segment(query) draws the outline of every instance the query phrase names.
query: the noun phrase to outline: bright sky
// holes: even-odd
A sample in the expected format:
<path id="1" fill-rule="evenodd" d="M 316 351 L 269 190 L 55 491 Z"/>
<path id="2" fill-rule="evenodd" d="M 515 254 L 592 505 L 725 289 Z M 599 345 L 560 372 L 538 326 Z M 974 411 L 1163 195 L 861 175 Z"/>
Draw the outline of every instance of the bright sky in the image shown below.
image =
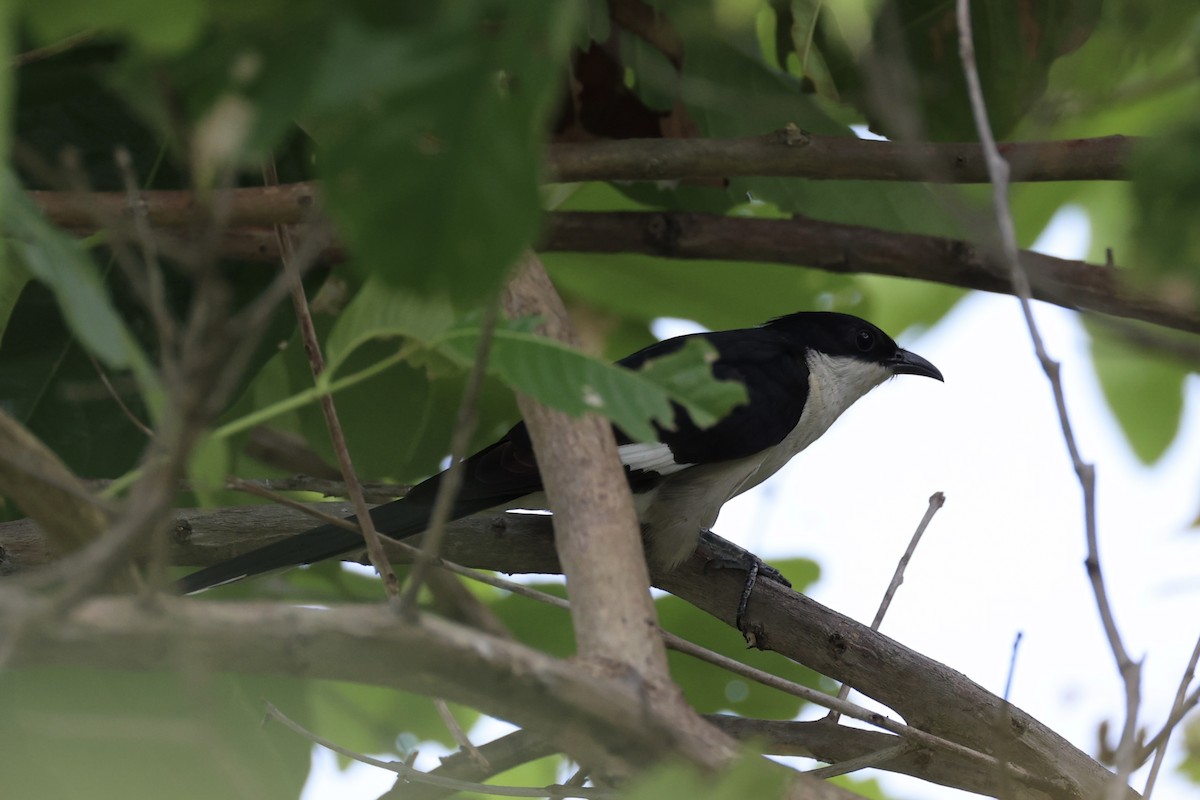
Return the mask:
<path id="1" fill-rule="evenodd" d="M 824 572 L 811 597 L 868 624 L 932 492 L 942 490 L 948 499 L 926 532 L 881 630 L 909 647 L 959 670 L 994 693 L 1003 693 L 1014 637 L 1023 633 L 1010 700 L 1087 752 L 1095 754 L 1099 722 L 1122 725 L 1123 693 L 1084 570 L 1085 544 L 1079 488 L 1061 438 L 1050 390 L 1036 360 L 1015 299 L 974 294 L 923 336 L 902 338 L 902 343 L 935 363 L 946 376 L 946 384 L 902 375 L 858 403 L 823 437 L 766 484 L 726 505 L 715 530 L 771 560 L 804 555 L 819 562 Z M 1039 303 L 1035 312 L 1050 354 L 1062 363 L 1068 405 L 1084 457 L 1097 465 L 1101 559 L 1119 625 L 1132 656 L 1145 658 L 1141 724 L 1156 733 L 1166 715 L 1200 628 L 1200 533 L 1187 528 L 1200 510 L 1200 449 L 1186 445 L 1200 437 L 1200 381 L 1191 378 L 1183 428 L 1165 458 L 1149 469 L 1136 460 L 1101 396 L 1088 356 L 1086 336 L 1073 313 Z M 392 776 L 361 765 L 341 774 L 331 756 L 317 752 L 304 800 L 373 798 L 392 784 Z M 1065 258 L 1081 258 L 1090 234 L 1085 215 L 1069 209 L 1060 213 L 1035 248 Z M 1173 771 L 1181 756 L 1178 733 L 1153 795 L 1158 800 L 1196 798 L 1197 788 Z M 947 798 L 972 796 L 901 776 L 877 773 L 891 797 Z M 664 337 L 696 329 L 688 323 L 664 320 L 655 332 Z M 496 722 L 472 733 L 485 742 L 507 729 Z M 423 747 L 423 766 L 434 766 L 436 751 Z"/>

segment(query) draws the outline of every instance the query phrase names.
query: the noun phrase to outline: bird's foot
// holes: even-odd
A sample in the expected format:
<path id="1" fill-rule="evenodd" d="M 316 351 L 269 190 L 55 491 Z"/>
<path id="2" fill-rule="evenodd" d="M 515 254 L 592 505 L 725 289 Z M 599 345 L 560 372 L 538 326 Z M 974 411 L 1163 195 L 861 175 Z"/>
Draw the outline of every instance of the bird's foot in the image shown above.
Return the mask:
<path id="1" fill-rule="evenodd" d="M 706 530 L 701 533 L 701 547 L 708 561 L 705 569 L 737 569 L 745 571 L 747 575 L 739 601 L 735 619 L 737 628 L 753 645 L 753 633 L 746 627 L 745 617 L 748 604 L 755 585 L 760 577 L 790 588 L 791 584 L 778 570 L 764 563 L 758 556 Z"/>

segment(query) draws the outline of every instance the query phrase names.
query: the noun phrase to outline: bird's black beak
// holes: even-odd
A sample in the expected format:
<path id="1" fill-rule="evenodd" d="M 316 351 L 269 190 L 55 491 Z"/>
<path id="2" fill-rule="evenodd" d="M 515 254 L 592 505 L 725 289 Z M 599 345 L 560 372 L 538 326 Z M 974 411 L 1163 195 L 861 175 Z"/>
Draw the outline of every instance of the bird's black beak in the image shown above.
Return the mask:
<path id="1" fill-rule="evenodd" d="M 888 365 L 894 374 L 910 374 L 928 377 L 944 382 L 942 374 L 931 362 L 916 354 L 903 349 L 898 349 L 894 357 L 888 361 Z"/>

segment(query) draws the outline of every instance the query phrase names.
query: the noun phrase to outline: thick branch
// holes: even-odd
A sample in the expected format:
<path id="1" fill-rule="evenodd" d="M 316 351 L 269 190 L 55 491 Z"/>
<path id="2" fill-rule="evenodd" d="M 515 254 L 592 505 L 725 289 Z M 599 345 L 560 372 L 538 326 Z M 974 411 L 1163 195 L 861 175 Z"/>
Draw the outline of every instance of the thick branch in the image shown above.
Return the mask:
<path id="1" fill-rule="evenodd" d="M 831 223 L 800 217 L 784 220 L 749 219 L 697 213 L 645 212 L 564 212 L 547 214 L 543 250 L 612 253 L 633 252 L 684 259 L 711 259 L 791 264 L 840 273 L 862 273 L 921 279 L 969 289 L 1011 294 L 1012 289 L 1006 266 L 985 249 L 958 239 L 884 231 L 868 227 Z M 1200 333 L 1200 314 L 1124 285 L 1120 269 L 1021 251 L 1021 259 L 1032 280 L 1034 298 L 1069 308 L 1078 308 Z M 274 263 L 280 258 L 273 231 L 265 228 L 237 227 L 300 223 L 316 196 L 315 184 L 304 183 L 280 186 L 231 190 L 230 224 L 236 227 L 225 234 L 221 255 L 242 261 Z M 129 213 L 129 199 L 121 193 L 29 193 L 56 224 L 83 234 L 94 231 L 96 217 L 116 218 Z M 184 228 L 195 212 L 191 193 L 164 191 L 139 194 L 140 208 L 152 223 L 167 228 Z M 321 254 L 322 263 L 338 263 L 347 258 L 339 243 L 331 241 Z"/>
<path id="2" fill-rule="evenodd" d="M 985 249 L 965 241 L 925 235 L 897 233 L 874 228 L 825 222 L 802 217 L 785 220 L 764 220 L 680 212 L 560 212 L 547 214 L 543 250 L 607 253 L 633 252 L 687 260 L 724 260 L 788 264 L 843 274 L 873 274 L 918 279 L 969 289 L 1006 294 L 1013 293 L 1004 266 Z M 1200 332 L 1200 314 L 1124 285 L 1122 268 L 1063 259 L 1023 250 L 1020 255 L 1033 283 L 1034 298 L 1068 308 L 1087 310 L 1189 332 Z M 249 262 L 274 262 L 278 255 L 271 231 L 246 228 L 228 232 L 222 246 L 223 256 Z M 341 263 L 347 256 L 340 246 L 333 242 L 323 253 L 323 263 Z"/>
<path id="3" fill-rule="evenodd" d="M 635 689 L 517 644 L 424 615 L 416 624 L 401 624 L 386 605 L 338 607 L 316 610 L 269 603 L 210 603 L 164 600 L 161 609 L 151 609 L 131 598 L 100 598 L 86 601 L 59 624 L 30 633 L 13 655 L 13 665 L 86 664 L 93 667 L 131 669 L 190 668 L 354 681 L 447 698 L 542 732 L 569 754 L 604 771 L 644 767 L 666 756 L 696 758 L 671 725 L 647 709 Z M 24 612 L 21 594 L 0 595 L 0 629 L 5 629 Z"/>
<path id="4" fill-rule="evenodd" d="M 634 252 L 672 258 L 768 262 L 810 267 L 838 273 L 868 273 L 932 281 L 963 288 L 1010 294 L 1013 286 L 1005 264 L 982 248 L 964 241 L 934 236 L 895 233 L 867 227 L 826 222 L 800 217 L 784 220 L 749 219 L 700 213 L 666 212 L 562 212 L 549 215 L 543 250 L 612 253 Z M 1200 332 L 1200 315 L 1124 286 L 1120 269 L 1051 257 L 1025 250 L 1019 255 L 1031 279 L 1034 298 L 1069 308 L 1076 308 L 1145 321 L 1190 332 Z"/>
<path id="5" fill-rule="evenodd" d="M 959 673 L 797 593 L 765 580 L 758 583 L 747 613 L 765 647 L 841 681 L 895 710 L 908 723 L 940 736 L 990 753 L 1001 700 Z M 507 514 L 461 520 L 449 526 L 441 551 L 446 558 L 468 566 L 510 572 L 558 572 L 549 517 Z M 209 514 L 182 511 L 171 553 L 173 564 L 209 564 L 311 526 L 307 517 L 294 510 L 270 506 L 250 506 Z M 1062 797 L 1090 797 L 1100 793 L 1108 771 L 1029 715 L 1013 707 L 1010 718 L 1014 737 L 1010 760 L 1060 785 Z M 734 570 L 706 571 L 703 559 L 697 556 L 669 575 L 656 576 L 656 585 L 732 625 L 743 577 Z M 29 566 L 39 535 L 28 523 L 0 523 L 0 545 L 9 554 L 6 567 Z M 345 511 L 337 504 L 320 504 L 333 514 Z"/>
<path id="6" fill-rule="evenodd" d="M 945 183 L 987 183 L 989 174 L 978 143 L 921 143 L 870 141 L 849 137 L 814 136 L 793 128 L 761 136 L 729 139 L 635 139 L 549 145 L 546 155 L 547 175 L 550 180 L 573 182 L 597 180 L 645 181 L 649 180 L 716 179 L 745 176 L 800 177 L 814 179 L 936 182 Z M 1014 181 L 1128 180 L 1128 160 L 1137 140 L 1122 135 L 1060 141 L 1006 143 L 1001 149 L 1014 168 Z"/>
<path id="7" fill-rule="evenodd" d="M 517 400 L 527 425 L 552 509 L 556 545 L 565 574 L 579 656 L 595 670 L 635 682 L 642 687 L 648 704 L 674 719 L 679 729 L 705 757 L 707 765 L 718 766 L 735 755 L 734 743 L 698 718 L 669 677 L 665 648 L 659 636 L 651 635 L 658 625 L 633 501 L 618 456 L 611 425 L 596 414 L 575 418 L 520 395 Z M 576 338 L 562 303 L 538 259 L 530 253 L 506 289 L 503 305 L 510 316 L 536 315 L 542 318 L 544 332 L 560 341 L 573 342 Z"/>
<path id="8" fill-rule="evenodd" d="M 901 738 L 893 734 L 851 727 L 826 720 L 802 722 L 753 719 L 724 715 L 708 715 L 707 719 L 721 729 L 742 741 L 759 743 L 767 754 L 809 757 L 829 763 L 844 762 L 887 749 L 901 742 Z M 911 775 L 923 780 L 984 795 L 996 796 L 998 791 L 995 771 L 982 772 L 977 765 L 952 753 L 933 751 L 917 747 L 878 766 L 882 770 Z M 1059 797 L 1065 796 L 1048 779 L 1040 786 L 1020 785 L 1015 787 L 1007 800 Z"/>

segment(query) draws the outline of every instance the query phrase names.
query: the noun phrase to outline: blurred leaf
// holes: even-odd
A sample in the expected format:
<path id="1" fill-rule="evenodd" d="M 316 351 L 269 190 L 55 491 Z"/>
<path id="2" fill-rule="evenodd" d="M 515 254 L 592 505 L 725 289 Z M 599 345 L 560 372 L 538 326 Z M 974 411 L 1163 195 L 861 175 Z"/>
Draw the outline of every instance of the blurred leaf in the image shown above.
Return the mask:
<path id="1" fill-rule="evenodd" d="M 821 307 L 821 296 L 842 295 L 855 287 L 856 278 L 776 264 L 677 260 L 633 254 L 609 255 L 557 252 L 540 254 L 559 291 L 595 309 L 648 324 L 658 317 L 675 317 L 694 320 L 712 330 L 746 327 L 799 310 Z M 587 183 L 563 205 L 564 210 L 643 210 L 648 207 L 606 184 Z M 625 350 L 614 355 L 628 355 Z"/>
<path id="2" fill-rule="evenodd" d="M 713 380 L 707 368 L 705 345 L 699 342 L 654 360 L 653 365 L 634 372 L 590 356 L 530 331 L 527 322 L 519 320 L 500 324 L 493 332 L 487 370 L 517 391 L 525 393 L 550 406 L 577 416 L 591 410 L 606 416 L 636 440 L 654 440 L 657 434 L 650 421 L 669 426 L 674 415 L 670 402 L 684 406 L 700 426 L 710 425 L 745 398 L 745 388 L 735 382 Z M 357 297 L 330 336 L 330 368 L 334 368 L 356 343 L 383 336 L 410 336 L 421 340 L 430 348 L 465 369 L 473 363 L 481 331 L 468 317 L 447 328 L 452 318 L 448 307 L 401 292 L 369 284 Z"/>
<path id="3" fill-rule="evenodd" d="M 409 287 L 421 293 L 474 300 L 495 289 L 521 250 L 532 241 L 539 215 L 538 178 L 540 137 L 559 74 L 551 65 L 563 62 L 576 21 L 577 4 L 498 6 L 476 3 L 442 7 L 420 24 L 386 27 L 342 14 L 335 21 L 326 51 L 319 54 L 318 80 L 312 89 L 307 126 L 321 145 L 327 207 L 360 261 L 390 284 Z M 402 220 L 406 234 L 398 242 L 395 227 Z"/>
<path id="4" fill-rule="evenodd" d="M 853 775 L 841 775 L 830 779 L 831 782 L 848 790 L 868 800 L 891 800 L 892 796 L 887 794 L 877 779 L 873 778 L 866 779 L 857 777 Z"/>
<path id="5" fill-rule="evenodd" d="M 30 30 L 45 44 L 90 31 L 116 32 L 128 36 L 147 50 L 168 53 L 184 49 L 197 38 L 203 25 L 207 20 L 209 5 L 199 0 L 173 0 L 169 4 L 150 0 L 108 0 L 99 4 L 88 0 L 40 0 L 25 4 L 26 16 Z"/>
<path id="6" fill-rule="evenodd" d="M 216 505 L 215 493 L 224 487 L 226 478 L 230 473 L 231 459 L 227 442 L 212 436 L 204 435 L 197 441 L 190 454 L 187 464 L 187 475 L 191 483 L 192 491 L 204 506 L 211 507 Z"/>
<path id="7" fill-rule="evenodd" d="M 627 800 L 743 800 L 747 798 L 776 798 L 785 796 L 784 788 L 789 779 L 787 770 L 753 753 L 747 753 L 727 768 L 714 775 L 692 766 L 675 763 L 657 767 L 638 777 L 621 794 Z"/>
<path id="8" fill-rule="evenodd" d="M 685 84 L 683 97 L 705 136 L 731 137 L 782 129 L 791 124 L 814 134 L 853 136 L 848 128 L 831 117 L 813 98 L 804 92 L 800 79 L 770 68 L 761 58 L 751 57 L 701 32 L 689 41 L 687 68 L 691 81 Z M 831 181 L 762 177 L 734 177 L 728 181 L 727 195 L 737 203 L 752 198 L 774 204 L 783 214 L 802 213 L 821 220 L 879 227 L 889 230 L 954 235 L 959 228 L 926 186 L 901 182 L 863 181 Z"/>
<path id="9" fill-rule="evenodd" d="M 819 30 L 824 23 L 820 17 L 833 13 L 823 0 L 792 0 L 790 7 L 791 16 L 790 35 L 795 64 L 795 68 L 790 71 L 800 75 L 807 82 L 805 89 L 810 87 L 813 93 L 836 100 L 838 96 L 836 84 L 820 48 Z"/>
<path id="10" fill-rule="evenodd" d="M 0 347 L 0 393 L 9 412 L 53 450 L 75 473 L 85 477 L 113 477 L 131 468 L 146 445 L 145 437 L 120 409 L 98 375 L 96 366 L 73 338 L 61 316 L 59 305 L 48 287 L 34 280 L 25 287 L 11 316 Z M 109 373 L 110 382 L 132 412 L 145 421 L 146 413 L 135 383 L 127 373 Z"/>
<path id="11" fill-rule="evenodd" d="M 1179 770 L 1189 779 L 1195 783 L 1200 784 L 1200 716 L 1193 715 L 1191 721 L 1184 726 L 1184 739 L 1185 757 L 1179 766 Z"/>
<path id="12" fill-rule="evenodd" d="M 790 719 L 798 713 L 803 703 L 800 699 L 727 672 L 718 667 L 680 653 L 668 652 L 671 673 L 692 706 L 701 713 L 732 712 L 742 716 L 775 719 Z M 663 596 L 656 601 L 660 622 L 664 628 L 694 643 L 746 664 L 810 687 L 820 688 L 820 678 L 815 672 L 773 652 L 747 649 L 744 640 L 736 630 L 673 596 Z M 799 591 L 815 582 L 819 573 L 817 565 L 809 560 L 797 559 L 771 564 L 783 572 Z"/>
<path id="13" fill-rule="evenodd" d="M 1186 366 L 1131 346 L 1116 335 L 1096 325 L 1088 325 L 1094 366 L 1105 398 L 1137 457 L 1144 463 L 1151 464 L 1158 460 L 1170 445 L 1178 432 L 1182 416 L 1184 380 L 1191 371 Z"/>
<path id="14" fill-rule="evenodd" d="M 287 680 L 205 674 L 199 661 L 193 670 L 176 673 L 145 672 L 131 673 L 78 668 L 7 669 L 0 679 L 0 762 L 7 796 L 27 798 L 85 797 L 101 800 L 167 796 L 181 800 L 221 797 L 260 800 L 296 800 L 308 771 L 311 743 L 279 725 L 262 725 L 264 697 L 304 724 L 305 710 L 301 683 Z M 181 658 L 187 648 L 179 641 Z"/>
<path id="15" fill-rule="evenodd" d="M 872 44 L 864 58 L 863 73 L 878 85 L 863 88 L 854 100 L 871 119 L 873 128 L 892 137 L 905 137 L 918 130 L 918 137 L 946 141 L 972 141 L 978 138 L 968 98 L 959 51 L 955 4 L 937 0 L 887 0 L 878 10 Z M 999 139 L 1006 136 L 1045 92 L 1049 70 L 1055 60 L 1079 47 L 1090 35 L 1099 17 L 1101 0 L 1072 0 L 1058 3 L 971 3 L 971 23 L 977 66 L 992 130 Z"/>
<path id="16" fill-rule="evenodd" d="M 872 322 L 895 338 L 911 328 L 923 330 L 930 328 L 940 320 L 967 294 L 966 290 L 938 284 L 919 283 L 915 281 L 887 276 L 865 275 L 858 277 L 858 285 L 863 297 L 861 308 L 863 316 L 868 317 Z"/>
<path id="17" fill-rule="evenodd" d="M 1135 260 L 1139 269 L 1133 274 L 1139 282 L 1149 287 L 1162 299 L 1174 305 L 1195 308 L 1200 306 L 1200 227 L 1195 224 L 1200 215 L 1200 164 L 1194 156 L 1200 149 L 1200 113 L 1193 113 L 1192 118 L 1163 135 L 1147 141 L 1136 150 L 1132 166 L 1133 178 Z"/>
<path id="18" fill-rule="evenodd" d="M 32 275 L 52 289 L 75 336 L 107 365 L 116 369 L 139 368 L 143 375 L 149 374 L 146 359 L 114 308 L 90 257 L 77 240 L 51 226 L 21 190 L 10 172 L 0 177 L 6 210 L 5 234 L 10 245 Z"/>
<path id="19" fill-rule="evenodd" d="M 510 594 L 506 594 L 490 604 L 492 609 L 517 640 L 557 658 L 568 658 L 575 653 L 573 628 L 569 612 L 531 599 Z M 564 584 L 560 581 L 556 583 L 530 583 L 531 588 L 562 598 L 566 596 Z"/>
<path id="20" fill-rule="evenodd" d="M 414 742 L 435 741 L 449 747 L 455 746 L 454 737 L 443 722 L 430 698 L 378 687 L 331 681 L 313 681 L 308 683 L 308 696 L 313 732 L 358 753 L 377 754 L 391 753 L 403 757 Z M 464 729 L 469 729 L 480 715 L 475 711 L 456 707 L 455 715 Z"/>
<path id="21" fill-rule="evenodd" d="M 31 277 L 28 271 L 18 263 L 6 257 L 0 263 L 0 344 L 2 344 L 4 333 L 7 329 L 13 310 L 23 290 Z"/>

